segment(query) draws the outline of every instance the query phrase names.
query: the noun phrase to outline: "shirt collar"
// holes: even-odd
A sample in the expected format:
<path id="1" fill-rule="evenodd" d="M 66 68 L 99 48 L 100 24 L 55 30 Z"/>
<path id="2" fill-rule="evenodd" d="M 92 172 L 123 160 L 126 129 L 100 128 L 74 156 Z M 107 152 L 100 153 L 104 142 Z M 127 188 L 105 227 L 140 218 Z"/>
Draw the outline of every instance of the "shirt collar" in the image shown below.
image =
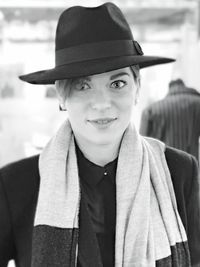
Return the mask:
<path id="1" fill-rule="evenodd" d="M 87 159 L 79 148 L 77 144 L 76 145 L 76 151 L 78 164 L 79 172 L 80 179 L 92 186 L 96 186 L 104 177 L 107 178 L 111 179 L 112 182 L 115 183 L 116 170 L 117 166 L 117 162 L 118 158 L 110 162 L 103 167 L 96 164 L 92 162 Z"/>

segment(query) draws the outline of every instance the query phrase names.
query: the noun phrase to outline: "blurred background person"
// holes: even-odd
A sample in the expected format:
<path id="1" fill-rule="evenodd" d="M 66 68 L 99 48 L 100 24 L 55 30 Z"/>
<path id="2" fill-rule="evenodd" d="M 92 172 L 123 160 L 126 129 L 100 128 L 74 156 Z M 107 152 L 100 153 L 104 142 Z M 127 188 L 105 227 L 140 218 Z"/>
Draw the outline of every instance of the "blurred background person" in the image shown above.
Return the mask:
<path id="1" fill-rule="evenodd" d="M 156 138 L 162 141 L 166 144 L 175 148 L 183 150 L 193 155 L 197 158 L 199 157 L 198 152 L 198 147 L 200 132 L 200 95 L 195 89 L 186 87 L 182 79 L 172 80 L 169 84 L 169 91 L 165 98 L 152 104 L 143 110 L 141 119 L 140 132 L 142 135 Z"/>

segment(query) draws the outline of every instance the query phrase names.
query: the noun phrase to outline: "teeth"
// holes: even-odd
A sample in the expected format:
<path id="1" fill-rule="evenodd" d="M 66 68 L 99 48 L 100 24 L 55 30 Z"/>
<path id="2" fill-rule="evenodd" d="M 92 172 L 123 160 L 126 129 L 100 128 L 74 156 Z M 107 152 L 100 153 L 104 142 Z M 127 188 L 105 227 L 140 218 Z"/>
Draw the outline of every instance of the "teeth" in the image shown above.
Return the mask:
<path id="1" fill-rule="evenodd" d="M 100 124 L 105 124 L 109 122 L 108 120 L 97 120 L 96 122 Z"/>
<path id="2" fill-rule="evenodd" d="M 111 122 L 113 120 L 97 120 L 94 122 L 101 124 L 105 124 Z"/>

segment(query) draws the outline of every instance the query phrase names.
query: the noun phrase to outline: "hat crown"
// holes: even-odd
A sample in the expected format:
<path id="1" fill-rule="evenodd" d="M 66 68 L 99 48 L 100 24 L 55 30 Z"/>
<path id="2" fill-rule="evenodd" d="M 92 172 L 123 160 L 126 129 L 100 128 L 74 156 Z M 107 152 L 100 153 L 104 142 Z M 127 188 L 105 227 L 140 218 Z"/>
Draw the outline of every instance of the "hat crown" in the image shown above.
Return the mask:
<path id="1" fill-rule="evenodd" d="M 100 6 L 91 8 L 79 6 L 76 6 L 69 8 L 63 12 L 59 18 L 56 32 L 55 49 L 55 68 L 35 72 L 20 76 L 21 80 L 34 84 L 53 84 L 57 80 L 58 80 L 88 76 L 110 71 L 134 65 L 138 65 L 142 68 L 158 64 L 167 63 L 174 61 L 174 59 L 154 56 L 144 56 L 141 48 L 138 42 L 134 39 L 130 28 L 124 16 L 119 8 L 114 4 L 109 2 Z"/>
<path id="2" fill-rule="evenodd" d="M 102 5 L 94 8 L 90 8 L 79 6 L 75 6 L 68 9 L 64 11 L 61 15 L 59 19 L 57 28 L 56 33 L 56 50 L 60 50 L 66 48 L 82 45 L 88 43 L 93 43 L 105 41 L 124 40 L 133 40 L 132 32 L 124 16 L 119 8 L 112 3 L 106 3 Z"/>

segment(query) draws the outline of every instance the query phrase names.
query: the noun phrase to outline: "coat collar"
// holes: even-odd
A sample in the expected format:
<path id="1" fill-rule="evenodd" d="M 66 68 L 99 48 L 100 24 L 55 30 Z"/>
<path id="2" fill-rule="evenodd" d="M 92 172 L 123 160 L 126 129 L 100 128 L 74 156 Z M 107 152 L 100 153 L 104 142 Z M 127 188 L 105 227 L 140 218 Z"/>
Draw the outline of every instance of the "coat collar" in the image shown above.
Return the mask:
<path id="1" fill-rule="evenodd" d="M 186 88 L 179 89 L 175 88 L 170 90 L 167 95 L 167 96 L 178 95 L 182 94 L 195 95 L 200 97 L 200 93 L 196 90 L 194 88 L 190 88 L 186 87 Z"/>

